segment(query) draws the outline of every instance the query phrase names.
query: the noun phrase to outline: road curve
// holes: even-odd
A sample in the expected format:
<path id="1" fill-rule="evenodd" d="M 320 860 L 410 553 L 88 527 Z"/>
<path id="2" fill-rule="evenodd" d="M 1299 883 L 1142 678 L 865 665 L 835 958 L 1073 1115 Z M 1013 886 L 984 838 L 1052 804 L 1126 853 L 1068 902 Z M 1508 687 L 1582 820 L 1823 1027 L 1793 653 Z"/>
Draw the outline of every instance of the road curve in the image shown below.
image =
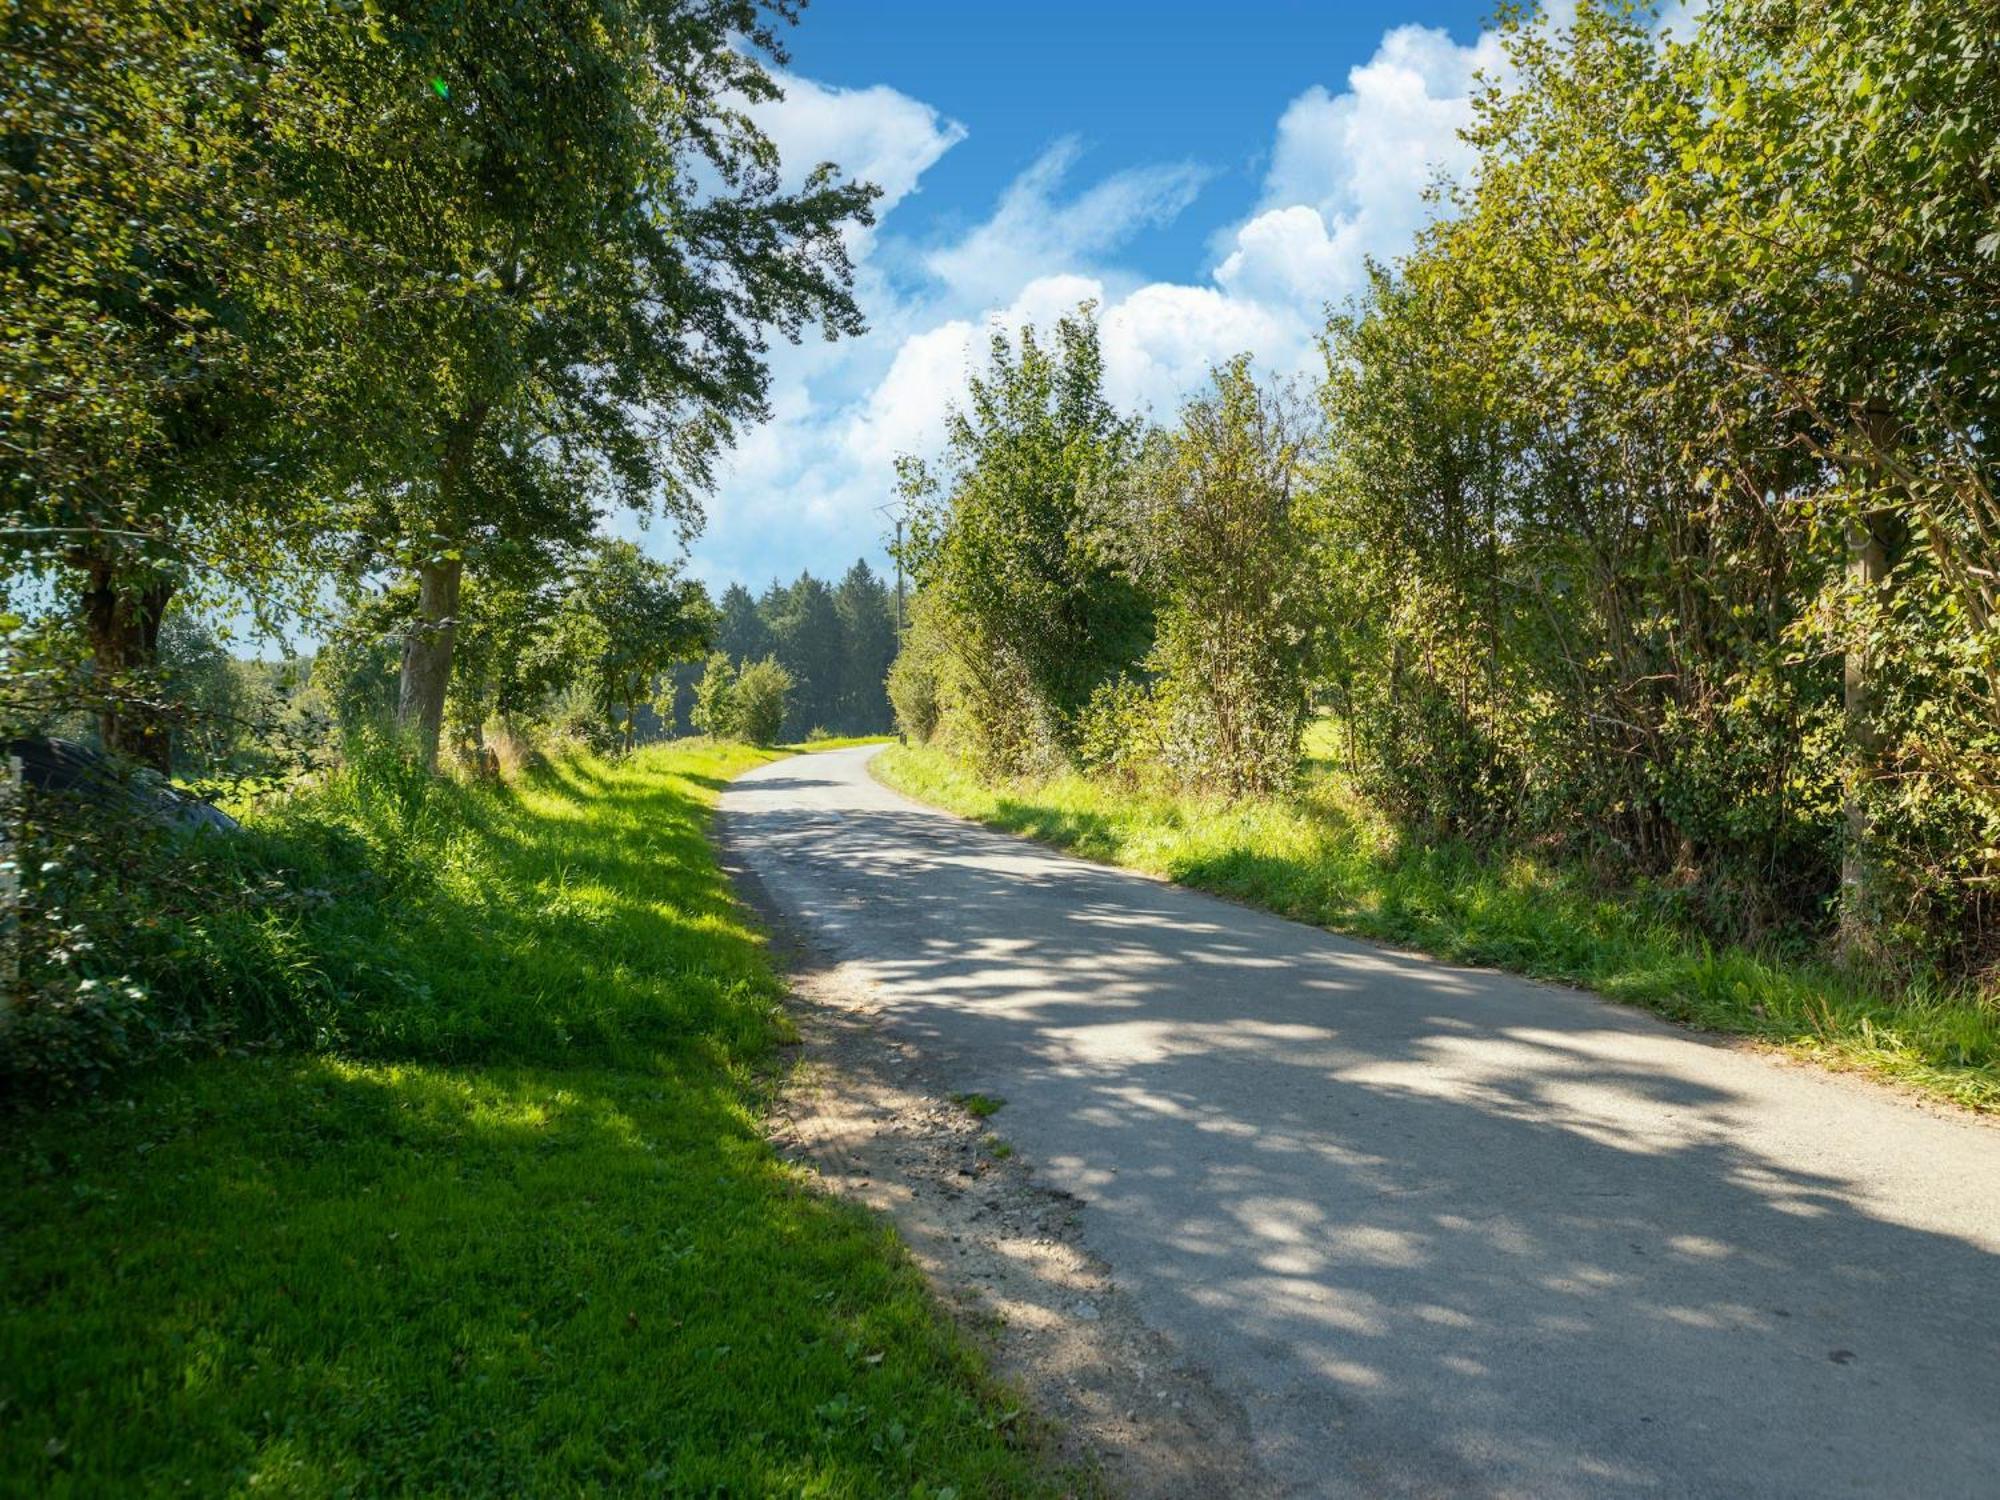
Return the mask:
<path id="1" fill-rule="evenodd" d="M 1281 1492 L 1335 1497 L 2000 1496 L 2000 1128 L 1914 1106 L 1871 1085 L 1714 1044 L 1580 993 L 1393 953 L 1137 876 L 1075 860 L 912 803 L 872 781 L 866 748 L 788 759 L 748 773 L 723 794 L 724 837 L 781 911 L 880 995 L 886 1027 L 925 1052 L 958 1087 L 1006 1098 L 995 1124 L 1049 1182 L 1084 1198 L 1083 1233 L 1151 1324 L 1244 1404 L 1259 1460 Z"/>

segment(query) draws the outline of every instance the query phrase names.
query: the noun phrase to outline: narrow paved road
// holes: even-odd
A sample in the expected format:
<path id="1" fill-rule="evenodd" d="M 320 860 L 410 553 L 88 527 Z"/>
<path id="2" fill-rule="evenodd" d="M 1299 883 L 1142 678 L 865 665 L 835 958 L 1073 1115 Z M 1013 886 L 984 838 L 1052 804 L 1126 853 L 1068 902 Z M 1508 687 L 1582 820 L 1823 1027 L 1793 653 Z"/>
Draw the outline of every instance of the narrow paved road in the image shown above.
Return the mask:
<path id="1" fill-rule="evenodd" d="M 995 1124 L 1051 1182 L 1085 1198 L 1084 1232 L 1148 1320 L 1246 1405 L 1260 1462 L 1287 1493 L 1336 1496 L 1922 1496 L 2000 1496 L 2000 1128 L 1928 1112 L 1864 1084 L 1712 1044 L 1579 993 L 1395 954 L 1046 850 L 915 805 L 872 781 L 865 749 L 789 759 L 748 774 L 724 795 L 725 836 L 780 908 L 877 989 L 888 1026 L 938 1059 L 956 1085 L 1006 1098 Z"/>

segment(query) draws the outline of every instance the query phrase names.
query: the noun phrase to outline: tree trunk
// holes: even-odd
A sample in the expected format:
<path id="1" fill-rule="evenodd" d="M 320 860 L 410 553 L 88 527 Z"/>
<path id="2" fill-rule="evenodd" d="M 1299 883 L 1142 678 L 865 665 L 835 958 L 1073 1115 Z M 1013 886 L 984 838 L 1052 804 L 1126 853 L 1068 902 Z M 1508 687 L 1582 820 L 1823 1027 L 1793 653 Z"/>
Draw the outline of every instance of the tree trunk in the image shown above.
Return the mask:
<path id="1" fill-rule="evenodd" d="M 432 559 L 418 567 L 419 597 L 417 617 L 403 643 L 397 721 L 404 734 L 412 736 L 424 768 L 436 770 L 446 694 L 449 686 L 463 566 L 460 557 Z M 449 429 L 438 474 L 436 529 L 449 537 L 461 537 L 466 533 L 458 503 L 487 410 L 485 403 L 473 403 Z"/>
<path id="2" fill-rule="evenodd" d="M 168 775 L 171 770 L 171 728 L 157 699 L 158 640 L 164 613 L 176 590 L 175 582 L 153 573 L 140 585 L 120 584 L 117 567 L 108 559 L 87 560 L 88 582 L 82 597 L 85 632 L 104 699 L 97 713 L 102 748 Z"/>
<path id="3" fill-rule="evenodd" d="M 398 726 L 413 738 L 419 758 L 427 770 L 436 768 L 455 635 L 463 564 L 458 558 L 432 560 L 419 568 L 419 609 L 403 643 L 398 709 Z"/>

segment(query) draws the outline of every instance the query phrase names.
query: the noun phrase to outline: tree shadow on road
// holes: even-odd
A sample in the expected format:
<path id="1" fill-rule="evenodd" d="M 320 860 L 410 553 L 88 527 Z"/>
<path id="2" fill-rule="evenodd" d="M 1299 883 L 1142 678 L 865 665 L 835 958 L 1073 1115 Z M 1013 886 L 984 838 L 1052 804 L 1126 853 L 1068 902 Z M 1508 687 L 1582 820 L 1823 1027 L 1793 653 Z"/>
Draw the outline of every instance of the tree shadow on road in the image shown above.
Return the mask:
<path id="1" fill-rule="evenodd" d="M 1273 1475 L 1312 1492 L 1400 1495 L 1979 1494 L 2000 1462 L 2000 1258 L 1975 1238 L 1888 1217 L 1866 1186 L 1867 1123 L 1905 1121 L 1910 1108 L 1864 1088 L 1747 1057 L 1587 995 L 1372 948 L 912 809 L 801 815 L 762 794 L 835 783 L 792 777 L 754 783 L 727 804 L 727 838 L 784 909 L 873 980 L 890 1026 L 966 1087 L 1006 1096 L 1005 1132 L 1054 1184 L 1085 1197 L 1089 1240 L 1189 1358 L 1216 1366 L 1246 1401 Z M 1922 1120 L 1923 1129 L 1974 1131 L 1974 1161 L 2000 1162 L 1979 1125 Z M 1803 1132 L 1748 1134 L 1778 1106 Z"/>

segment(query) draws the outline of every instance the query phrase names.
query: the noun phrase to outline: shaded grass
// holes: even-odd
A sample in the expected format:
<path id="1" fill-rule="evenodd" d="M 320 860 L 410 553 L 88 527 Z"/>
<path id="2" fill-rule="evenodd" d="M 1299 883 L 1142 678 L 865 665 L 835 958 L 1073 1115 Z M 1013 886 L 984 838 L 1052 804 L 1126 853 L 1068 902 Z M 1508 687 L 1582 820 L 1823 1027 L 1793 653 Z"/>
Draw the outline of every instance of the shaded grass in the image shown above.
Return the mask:
<path id="1" fill-rule="evenodd" d="M 0 1176 L 0 1491 L 23 1494 L 770 1493 L 840 1496 L 1041 1493 L 1036 1454 L 886 1228 L 815 1191 L 773 1156 L 758 1128 L 759 1056 L 786 1032 L 777 984 L 705 841 L 714 783 L 769 756 L 731 746 L 649 750 L 618 764 L 565 760 L 509 789 L 437 787 L 413 810 L 352 779 L 261 816 L 265 837 L 382 845 L 387 891 L 309 926 L 286 917 L 300 961 L 351 971 L 359 955 L 314 953 L 306 939 L 372 944 L 388 982 L 335 1010 L 342 1046 L 188 1062 L 143 1074 L 118 1094 L 12 1119 Z M 433 868 L 396 870 L 396 839 Z"/>
<path id="2" fill-rule="evenodd" d="M 1401 845 L 1319 765 L 1305 792 L 1290 798 L 1225 805 L 1114 788 L 1077 776 L 990 786 L 938 749 L 899 746 L 871 763 L 884 781 L 910 795 L 1091 858 L 1137 868 L 1317 925 L 1428 952 L 1451 961 L 1495 966 L 1542 978 L 1571 981 L 1704 1029 L 1748 1036 L 1834 1067 L 1863 1069 L 1977 1110 L 2000 1111 L 2000 1009 L 1991 998 L 1918 987 L 1899 993 L 1812 961 L 1707 943 L 1661 915 L 1645 890 L 1608 890 L 1584 873 L 1522 856 L 1486 857 L 1462 846 L 1422 847 Z"/>

